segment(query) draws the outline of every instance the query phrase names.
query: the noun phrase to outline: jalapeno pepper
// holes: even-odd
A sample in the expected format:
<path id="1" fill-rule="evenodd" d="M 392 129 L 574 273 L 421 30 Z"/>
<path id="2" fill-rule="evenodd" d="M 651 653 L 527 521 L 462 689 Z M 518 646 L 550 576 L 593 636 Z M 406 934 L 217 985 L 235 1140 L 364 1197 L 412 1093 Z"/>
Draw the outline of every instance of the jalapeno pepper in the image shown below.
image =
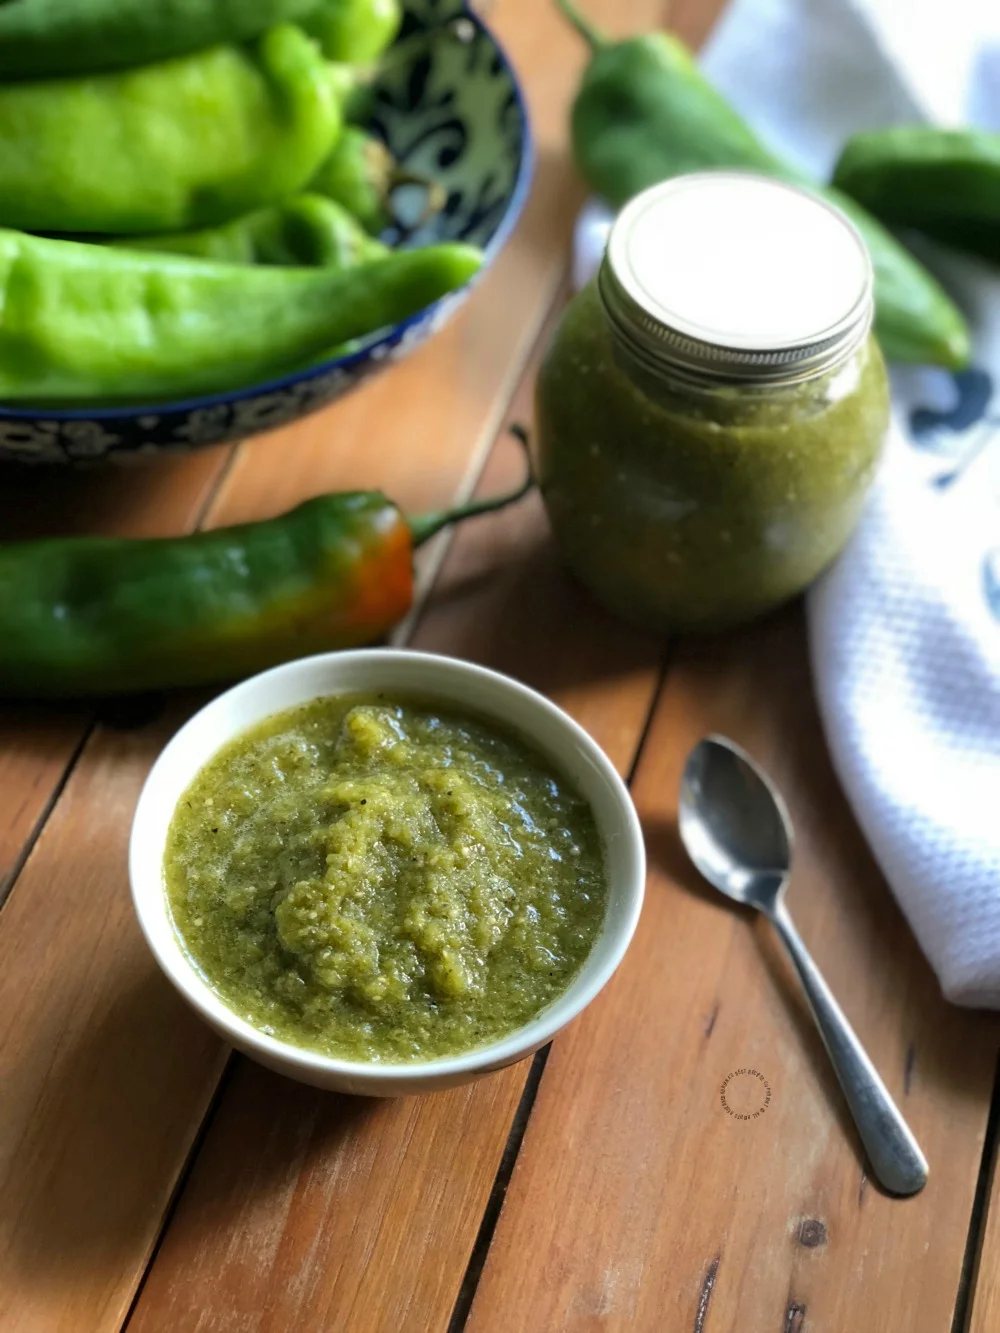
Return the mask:
<path id="1" fill-rule="evenodd" d="M 590 45 L 593 53 L 571 112 L 573 151 L 579 169 L 590 187 L 618 208 L 640 191 L 669 177 L 696 170 L 728 168 L 752 170 L 818 191 L 844 210 L 862 233 L 875 268 L 876 330 L 886 356 L 896 360 L 934 363 L 957 369 L 968 362 L 971 338 L 963 315 L 924 267 L 864 209 L 835 190 L 827 191 L 775 156 L 700 72 L 685 44 L 671 34 L 653 33 L 616 43 L 605 40 L 569 0 L 557 0 L 559 7 Z"/>
<path id="2" fill-rule="evenodd" d="M 255 383 L 300 367 L 326 349 L 401 321 L 468 281 L 482 265 L 481 251 L 456 243 L 390 253 L 383 259 L 351 269 L 252 267 L 0 231 L 0 400 L 42 401 L 112 399 L 163 401 Z"/>
<path id="3" fill-rule="evenodd" d="M 258 210 L 215 228 L 150 236 L 117 238 L 110 243 L 117 247 L 188 255 L 226 263 L 347 268 L 388 256 L 389 248 L 372 238 L 353 215 L 332 200 L 313 194 L 302 194 L 282 203 Z"/>
<path id="4" fill-rule="evenodd" d="M 845 146 L 835 170 L 833 184 L 888 224 L 914 228 L 933 238 L 1000 263 L 1000 134 L 968 130 L 944 130 L 929 126 L 901 126 L 855 135 Z"/>
<path id="5" fill-rule="evenodd" d="M 204 683 L 246 675 L 295 656 L 370 643 L 385 634 L 409 609 L 413 593 L 412 550 L 448 524 L 502 507 L 526 494 L 531 478 L 511 494 L 410 521 L 379 491 L 320 495 L 276 519 L 172 539 L 134 540 L 88 537 L 43 540 L 0 547 L 0 696 L 63 697 L 138 691 Z"/>
<path id="6" fill-rule="evenodd" d="M 152 63 L 222 43 L 248 41 L 276 23 L 299 19 L 315 11 L 320 0 L 6 0 L 0 7 L 0 75 L 7 79 L 26 79 L 127 68 Z"/>
<path id="7" fill-rule="evenodd" d="M 29 230 L 123 234 L 183 230 L 222 222 L 302 189 L 330 151 L 341 126 L 340 79 L 337 68 L 324 61 L 315 43 L 294 25 L 278 25 L 250 47 L 222 46 L 123 73 L 0 86 L 0 224 Z"/>

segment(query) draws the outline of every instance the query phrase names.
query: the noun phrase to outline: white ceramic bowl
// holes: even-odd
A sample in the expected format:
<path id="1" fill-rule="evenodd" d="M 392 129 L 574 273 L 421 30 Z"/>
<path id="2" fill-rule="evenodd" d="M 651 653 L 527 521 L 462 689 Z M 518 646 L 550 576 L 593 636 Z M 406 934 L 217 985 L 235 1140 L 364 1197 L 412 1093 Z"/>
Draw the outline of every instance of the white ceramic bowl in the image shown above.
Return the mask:
<path id="1" fill-rule="evenodd" d="M 582 728 L 546 698 L 501 674 L 455 659 L 408 651 L 374 649 L 321 655 L 288 663 L 256 676 L 222 694 L 188 721 L 159 756 L 144 786 L 133 821 L 129 857 L 133 900 L 142 930 L 161 968 L 180 993 L 223 1038 L 261 1064 L 293 1078 L 342 1093 L 393 1096 L 447 1088 L 517 1061 L 542 1046 L 594 998 L 618 966 L 634 932 L 642 903 L 645 874 L 644 843 L 630 795 L 606 756 Z M 520 734 L 567 776 L 591 805 L 604 843 L 609 892 L 605 924 L 588 958 L 568 989 L 535 1019 L 497 1042 L 451 1057 L 401 1064 L 352 1062 L 324 1056 L 267 1036 L 236 1015 L 203 981 L 181 946 L 168 913 L 162 869 L 168 827 L 179 798 L 204 764 L 228 741 L 272 714 L 325 695 L 380 692 L 427 697 L 494 720 Z"/>

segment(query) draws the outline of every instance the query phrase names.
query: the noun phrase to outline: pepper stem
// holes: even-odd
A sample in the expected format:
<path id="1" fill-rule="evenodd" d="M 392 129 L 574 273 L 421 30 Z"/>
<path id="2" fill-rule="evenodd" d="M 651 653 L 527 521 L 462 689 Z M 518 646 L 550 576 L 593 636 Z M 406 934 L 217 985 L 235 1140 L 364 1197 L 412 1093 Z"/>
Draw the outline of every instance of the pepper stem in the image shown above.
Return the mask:
<path id="1" fill-rule="evenodd" d="M 443 210 L 448 198 L 447 191 L 441 184 L 419 173 L 413 172 L 400 165 L 395 165 L 390 173 L 387 186 L 388 203 L 396 224 L 408 233 L 425 224 Z M 424 207 L 414 222 L 408 224 L 395 215 L 392 205 L 392 198 L 395 191 L 408 186 L 422 187 L 425 192 Z"/>
<path id="2" fill-rule="evenodd" d="M 419 547 L 446 527 L 469 518 L 503 509 L 524 497 L 531 489 L 534 483 L 528 458 L 528 437 L 525 428 L 518 424 L 511 424 L 508 429 L 510 434 L 518 440 L 524 450 L 528 466 L 526 478 L 518 488 L 506 494 L 481 501 L 473 501 L 459 507 L 444 511 L 440 511 L 408 520 L 414 547 Z"/>
<path id="3" fill-rule="evenodd" d="M 557 6 L 566 18 L 594 51 L 608 44 L 608 40 L 595 26 L 577 7 L 572 0 L 556 0 Z"/>

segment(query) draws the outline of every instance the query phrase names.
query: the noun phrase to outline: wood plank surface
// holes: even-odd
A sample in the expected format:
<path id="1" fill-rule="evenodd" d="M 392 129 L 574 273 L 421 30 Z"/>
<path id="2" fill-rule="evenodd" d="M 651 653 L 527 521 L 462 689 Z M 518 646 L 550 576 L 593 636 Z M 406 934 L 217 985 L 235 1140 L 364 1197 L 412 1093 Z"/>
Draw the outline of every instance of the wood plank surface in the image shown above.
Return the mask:
<path id="1" fill-rule="evenodd" d="M 142 780 L 170 730 L 151 724 L 128 734 L 129 764 L 108 761 L 108 731 L 100 727 L 87 746 L 0 919 L 0 984 L 12 1022 L 0 1043 L 5 1079 L 0 1184 L 5 1200 L 0 1226 L 0 1326 L 30 1333 L 57 1328 L 119 1328 L 163 1220 L 164 1212 L 221 1069 L 222 1046 L 175 1001 L 138 934 L 128 898 L 125 852 L 132 809 Z M 407 442 L 390 413 L 385 441 L 369 417 L 369 444 L 407 465 Z M 444 504 L 460 481 L 467 459 L 454 456 L 441 464 L 435 503 Z M 141 1120 L 144 1132 L 124 1144 L 103 1129 L 109 1106 L 115 1107 L 114 1128 Z M 66 1043 L 70 1070 L 83 1065 L 83 1077 L 67 1078 L 61 1061 L 51 1059 L 55 1043 Z M 350 469 L 339 480 L 333 455 L 321 485 L 355 485 Z M 287 471 L 294 441 L 271 464 L 275 478 Z M 50 1161 L 59 1167 L 43 1176 L 24 1167 Z M 80 1044 L 93 1032 L 83 1060 L 74 1055 L 79 1022 Z M 78 1263 L 74 1247 L 81 1236 L 90 1242 Z M 25 1254 L 48 1255 L 49 1263 L 25 1262 Z M 445 382 L 452 369 L 447 357 L 437 371 Z M 180 704 L 171 724 L 181 722 L 185 708 Z M 104 984 L 94 993 L 95 970 Z M 25 969 L 35 982 L 25 986 Z"/>
<path id="2" fill-rule="evenodd" d="M 339 1098 L 296 1090 L 292 1095 L 282 1081 L 239 1060 L 129 1322 L 129 1328 L 258 1329 L 349 1327 L 353 1330 L 444 1328 L 448 1321 L 526 1077 L 524 1066 L 420 1104 L 347 1111 Z M 605 621 L 556 569 L 536 503 L 460 534 L 415 642 L 417 646 L 473 657 L 510 670 L 553 694 L 584 723 L 624 768 L 634 752 L 656 687 L 657 644 Z M 496 285 L 497 299 L 520 308 L 540 292 L 551 302 L 564 269 L 570 230 L 579 199 L 562 150 L 569 99 L 583 51 L 550 9 L 512 0 L 492 6 L 490 20 L 525 80 L 541 160 L 532 199 L 514 243 L 533 256 L 524 288 Z M 412 382 L 393 376 L 398 429 L 418 433 L 441 411 L 438 398 L 472 375 L 467 340 L 434 349 L 452 358 L 453 376 L 447 390 L 414 374 Z M 218 509 L 228 520 L 273 502 L 272 475 L 239 460 Z M 379 465 L 361 409 L 339 437 L 338 448 L 356 458 L 367 479 Z M 487 491 L 499 487 L 520 465 L 508 446 L 483 480 Z M 311 475 L 324 464 L 323 440 L 309 440 Z M 427 473 L 424 448 L 414 450 L 414 481 Z M 516 417 L 527 415 L 530 382 L 515 406 Z M 396 495 L 399 461 L 384 483 Z M 495 431 L 495 410 L 478 429 Z M 337 1255 L 337 1262 L 316 1265 L 316 1255 Z"/>
<path id="3" fill-rule="evenodd" d="M 164 1213 L 222 1068 L 224 1048 L 178 1001 L 159 975 L 133 920 L 128 894 L 125 855 L 131 812 L 145 773 L 170 732 L 194 705 L 179 702 L 167 727 L 154 723 L 128 733 L 124 743 L 100 726 L 87 746 L 0 918 L 0 991 L 10 1023 L 0 1039 L 4 1094 L 0 1139 L 0 1184 L 5 1202 L 0 1219 L 0 1329 L 33 1330 L 120 1328 L 161 1225 Z M 408 443 L 390 412 L 385 440 L 369 418 L 369 443 L 407 467 Z M 444 504 L 460 482 L 467 460 L 456 455 L 441 461 L 433 503 Z M 354 486 L 350 463 L 340 479 L 334 453 L 320 484 Z M 275 479 L 288 470 L 294 438 L 271 461 Z M 446 382 L 452 367 L 447 357 L 436 372 Z M 143 1131 L 121 1137 L 122 1128 L 135 1121 Z M 129 763 L 119 762 L 121 744 L 128 744 Z M 66 1049 L 66 1059 L 53 1059 L 53 1051 Z"/>
<path id="4" fill-rule="evenodd" d="M 0 1057 L 20 1070 L 5 1099 L 0 1184 L 5 1200 L 0 1245 L 0 1325 L 29 1333 L 56 1328 L 112 1329 L 120 1325 L 159 1229 L 218 1072 L 220 1047 L 186 1015 L 162 1022 L 174 1001 L 135 930 L 128 905 L 125 852 L 130 813 L 142 777 L 161 745 L 165 734 L 155 723 L 129 733 L 130 762 L 120 767 L 107 763 L 109 737 L 99 728 L 84 751 L 0 918 L 0 960 L 21 983 L 29 966 L 36 984 L 17 993 L 16 1018 Z M 531 344 L 562 280 L 576 195 L 567 161 L 550 150 L 561 139 L 571 71 L 548 77 L 549 32 L 565 44 L 573 40 L 550 14 L 513 0 L 505 7 L 513 54 L 539 77 L 534 99 L 544 156 L 524 223 L 453 325 L 414 358 L 318 417 L 242 448 L 211 522 L 263 515 L 325 488 L 383 484 L 404 507 L 441 506 L 462 489 L 506 409 Z M 117 1016 L 87 1048 L 85 1078 L 67 1080 L 52 1053 L 62 1031 L 71 1034 L 94 1007 Z M 156 1150 L 129 1152 L 100 1126 L 112 1105 L 117 1127 L 142 1118 L 144 1141 Z M 42 1185 L 19 1166 L 27 1161 L 59 1163 Z M 40 796 L 33 814 L 22 816 L 13 836 L 39 818 L 49 798 Z M 75 1262 L 75 1237 L 92 1238 L 83 1263 Z M 47 1236 L 54 1217 L 67 1244 L 49 1245 Z M 170 528 L 164 494 L 151 511 Z M 24 1255 L 47 1254 L 48 1263 L 25 1263 Z M 72 485 L 68 485 L 64 514 L 73 513 Z M 104 979 L 100 993 L 91 993 L 94 972 Z M 156 1059 L 132 1060 L 135 1051 L 154 1052 Z M 49 766 L 52 790 L 62 757 Z M 148 1002 L 129 1002 L 138 989 Z"/>
<path id="5" fill-rule="evenodd" d="M 987 1159 L 981 1179 L 984 1214 L 980 1221 L 980 1233 L 970 1235 L 971 1263 L 968 1319 L 965 1326 L 954 1329 L 955 1333 L 995 1333 L 1000 1327 L 1000 1174 L 997 1169 L 998 1137 L 1000 1130 L 1000 1107 L 996 1104 L 997 1088 L 995 1084 L 992 1126 L 993 1135 L 986 1147 Z M 998 1067 L 998 1084 L 1000 1084 L 1000 1067 Z"/>
<path id="6" fill-rule="evenodd" d="M 800 613 L 795 608 L 745 632 L 683 648 L 660 697 L 633 786 L 651 858 L 647 900 L 637 938 L 607 993 L 552 1050 L 468 1325 L 470 1333 L 647 1329 L 745 1333 L 863 1330 L 867 1333 L 929 1333 L 951 1329 L 996 1061 L 998 1020 L 947 1006 L 857 829 L 827 759 L 812 695 Z M 764 764 L 787 796 L 798 838 L 789 905 L 819 963 L 927 1153 L 931 1165 L 930 1184 L 915 1200 L 890 1200 L 867 1178 L 856 1137 L 812 1022 L 766 922 L 729 906 L 702 883 L 686 861 L 676 830 L 676 801 L 684 759 L 694 741 L 712 730 L 733 736 Z"/>
<path id="7" fill-rule="evenodd" d="M 447 1326 L 530 1065 L 523 1063 L 447 1094 L 375 1104 L 290 1086 L 288 1082 L 239 1058 L 130 1321 L 130 1333 L 169 1328 L 267 1333 L 288 1329 L 350 1329 L 352 1333 L 396 1329 L 422 1333 Z M 555 698 L 589 729 L 623 773 L 628 771 L 655 693 L 661 652 L 657 640 L 623 629 L 595 611 L 555 565 L 537 498 L 511 512 L 470 525 L 457 537 L 413 644 L 422 649 L 469 657 L 512 672 Z M 486 495 L 513 485 L 524 464 L 510 442 L 497 449 L 480 487 Z M 523 420 L 529 405 L 523 394 L 513 410 Z"/>
<path id="8" fill-rule="evenodd" d="M 445 1332 L 480 1234 L 468 1283 L 469 1329 L 502 1333 L 630 1329 L 688 1333 L 948 1333 L 960 1279 L 996 1061 L 998 1021 L 946 1007 L 855 826 L 825 755 L 809 684 L 801 622 L 795 609 L 739 635 L 683 647 L 658 694 L 661 645 L 606 618 L 559 572 L 536 500 L 463 529 L 452 542 L 411 640 L 421 648 L 473 658 L 518 675 L 563 703 L 627 773 L 642 741 L 636 788 L 650 853 L 649 895 L 637 939 L 615 981 L 540 1063 L 526 1062 L 443 1095 L 380 1103 L 320 1094 L 233 1057 L 219 1087 L 227 1052 L 161 979 L 132 919 L 124 854 L 135 796 L 162 743 L 199 700 L 183 695 L 160 717 L 109 713 L 92 729 L 88 708 L 12 708 L 0 714 L 0 885 L 16 876 L 0 925 L 0 1332 L 175 1333 Z M 585 50 L 545 0 L 495 0 L 487 14 L 524 80 L 540 154 L 536 183 L 521 227 L 457 321 L 408 361 L 320 415 L 254 442 L 120 474 L 13 475 L 0 498 L 0 537 L 77 530 L 151 534 L 267 516 L 323 489 L 379 485 L 411 513 L 443 505 L 478 481 L 480 494 L 507 487 L 521 465 L 513 444 L 492 445 L 505 419 L 530 417 L 531 351 L 564 284 L 570 229 L 581 195 L 566 154 L 566 115 Z M 713 901 L 684 862 L 675 830 L 677 784 L 687 747 L 707 729 L 727 730 L 763 760 L 787 793 L 799 836 L 791 907 L 820 964 L 923 1143 L 933 1174 L 924 1195 L 903 1203 L 885 1198 L 865 1176 L 858 1143 L 791 975 L 766 927 Z M 704 36 L 720 0 L 583 0 L 607 32 L 638 31 L 668 17 L 692 41 Z M 987 1214 L 972 1333 L 1000 1328 L 999 1202 Z M 736 1069 L 759 1069 L 771 1095 L 763 1115 L 742 1121 L 722 1108 L 721 1083 Z M 739 1074 L 726 1085 L 729 1109 L 752 1114 L 760 1080 Z M 494 1237 L 491 1229 L 528 1112 L 530 1117 Z"/>
<path id="9" fill-rule="evenodd" d="M 125 875 L 125 847 L 131 815 L 151 754 L 169 736 L 177 716 L 136 732 L 98 731 L 87 748 L 0 916 L 0 1319 L 0 1329 L 25 1333 L 119 1328 L 138 1276 L 146 1262 L 185 1153 L 202 1118 L 225 1056 L 221 1045 L 158 975 L 134 918 Z"/>

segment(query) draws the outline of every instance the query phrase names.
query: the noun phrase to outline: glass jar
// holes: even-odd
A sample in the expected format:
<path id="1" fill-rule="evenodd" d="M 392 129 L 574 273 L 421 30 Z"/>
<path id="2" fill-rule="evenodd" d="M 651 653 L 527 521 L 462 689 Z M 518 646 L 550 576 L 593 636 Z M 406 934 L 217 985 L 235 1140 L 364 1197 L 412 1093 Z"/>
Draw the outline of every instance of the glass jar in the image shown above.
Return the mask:
<path id="1" fill-rule="evenodd" d="M 835 209 L 792 187 L 739 173 L 702 173 L 658 185 L 631 202 L 616 221 L 599 277 L 570 302 L 544 360 L 537 388 L 536 472 L 559 549 L 576 576 L 613 610 L 644 625 L 675 630 L 716 629 L 754 617 L 802 590 L 840 552 L 859 516 L 888 425 L 889 401 L 884 363 L 870 331 L 873 307 L 871 265 L 858 233 Z"/>

